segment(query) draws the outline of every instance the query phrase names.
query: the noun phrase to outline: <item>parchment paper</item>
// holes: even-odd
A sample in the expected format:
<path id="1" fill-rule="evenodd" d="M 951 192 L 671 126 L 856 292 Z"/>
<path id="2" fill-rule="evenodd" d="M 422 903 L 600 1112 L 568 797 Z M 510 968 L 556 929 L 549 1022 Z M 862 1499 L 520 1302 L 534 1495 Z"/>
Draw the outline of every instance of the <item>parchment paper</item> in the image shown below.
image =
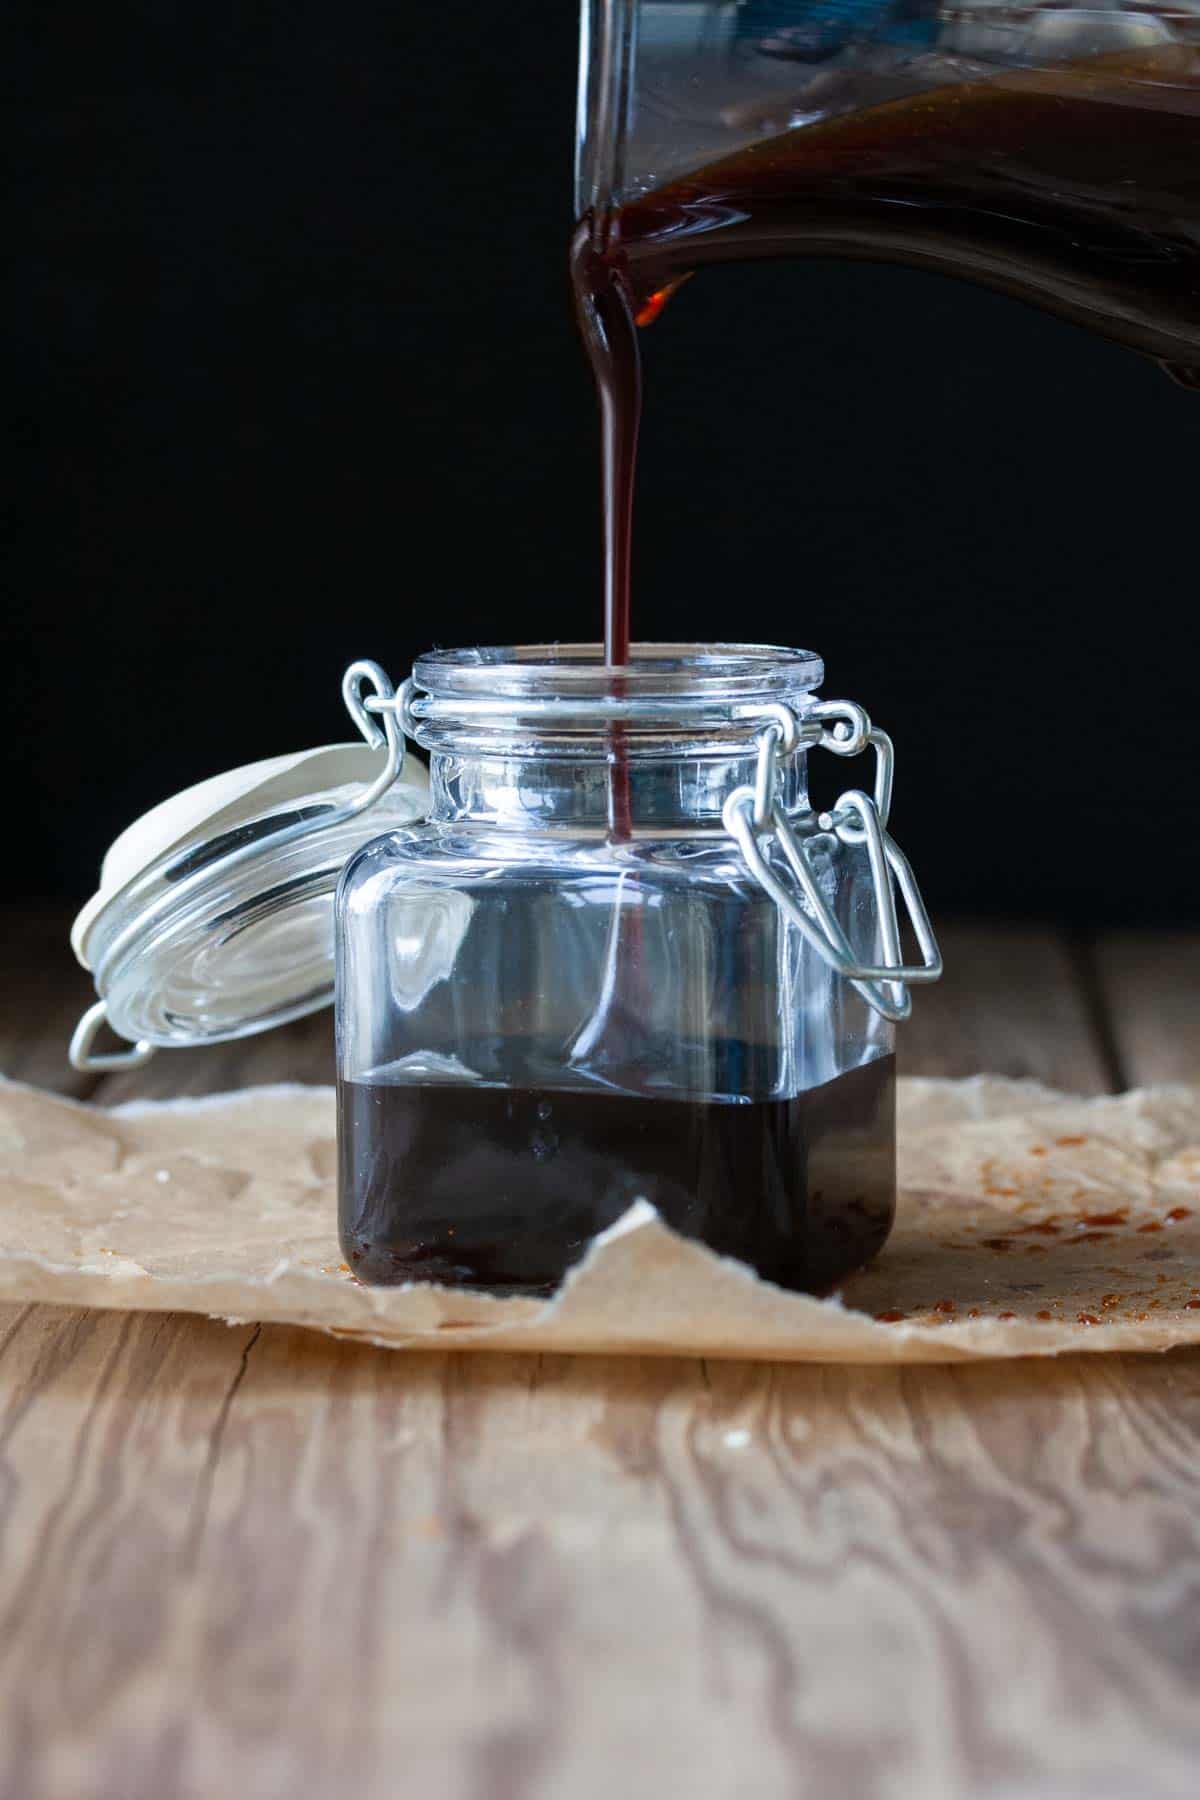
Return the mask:
<path id="1" fill-rule="evenodd" d="M 878 1263 L 829 1301 L 789 1294 L 668 1230 L 644 1201 L 602 1236 L 552 1301 L 506 1300 L 420 1286 L 389 1290 L 362 1288 L 341 1261 L 336 1239 L 334 1114 L 332 1090 L 274 1086 L 201 1100 L 94 1109 L 12 1083 L 0 1083 L 0 1297 L 131 1309 L 188 1310 L 230 1319 L 286 1321 L 391 1346 L 543 1351 L 676 1353 L 842 1362 L 938 1361 L 1083 1350 L 1151 1350 L 1200 1341 L 1200 1088 L 1170 1087 L 1093 1100 L 1074 1099 L 1030 1083 L 983 1077 L 963 1082 L 900 1082 L 900 1208 L 896 1231 Z"/>

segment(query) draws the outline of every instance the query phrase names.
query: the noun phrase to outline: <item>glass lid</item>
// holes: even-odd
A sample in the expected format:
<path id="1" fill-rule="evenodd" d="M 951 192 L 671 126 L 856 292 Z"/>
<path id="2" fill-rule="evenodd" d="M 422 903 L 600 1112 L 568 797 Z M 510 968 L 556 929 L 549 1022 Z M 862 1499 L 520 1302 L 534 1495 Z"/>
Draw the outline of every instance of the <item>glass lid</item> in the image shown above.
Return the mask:
<path id="1" fill-rule="evenodd" d="M 318 748 L 257 763 L 203 782 L 155 807 L 121 834 L 104 859 L 99 890 L 78 915 L 71 937 L 78 960 L 92 972 L 99 998 L 81 1021 L 71 1045 L 71 1062 L 86 1070 L 126 1067 L 145 1061 L 155 1048 L 225 1041 L 264 1030 L 324 1007 L 333 997 L 334 957 L 333 899 L 341 869 L 359 847 L 384 832 L 419 819 L 427 809 L 428 777 L 423 764 L 407 759 L 393 686 L 375 663 L 357 663 L 346 673 L 342 693 L 365 741 Z M 91 1047 L 104 1022 L 135 1048 L 107 1054 Z"/>

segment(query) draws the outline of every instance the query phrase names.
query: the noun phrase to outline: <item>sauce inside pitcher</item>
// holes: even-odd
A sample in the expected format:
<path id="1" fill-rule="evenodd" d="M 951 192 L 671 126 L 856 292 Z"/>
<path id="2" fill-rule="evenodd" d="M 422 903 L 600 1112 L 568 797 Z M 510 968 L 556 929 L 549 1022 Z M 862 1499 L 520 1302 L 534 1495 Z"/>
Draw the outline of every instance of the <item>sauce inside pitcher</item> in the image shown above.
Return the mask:
<path id="1" fill-rule="evenodd" d="M 1161 361 L 1184 385 L 1195 386 L 1200 362 L 1200 52 L 1189 43 L 1168 42 L 1041 68 L 997 67 L 968 81 L 953 80 L 954 61 L 939 65 L 943 84 L 869 104 L 880 83 L 859 72 L 823 94 L 828 116 L 790 126 L 779 120 L 755 142 L 579 221 L 570 258 L 578 314 L 601 401 L 604 495 L 605 640 L 610 663 L 626 660 L 630 631 L 630 538 L 641 382 L 636 328 L 651 324 L 685 278 L 710 263 L 777 256 L 828 256 L 909 264 L 977 282 L 1030 302 Z"/>

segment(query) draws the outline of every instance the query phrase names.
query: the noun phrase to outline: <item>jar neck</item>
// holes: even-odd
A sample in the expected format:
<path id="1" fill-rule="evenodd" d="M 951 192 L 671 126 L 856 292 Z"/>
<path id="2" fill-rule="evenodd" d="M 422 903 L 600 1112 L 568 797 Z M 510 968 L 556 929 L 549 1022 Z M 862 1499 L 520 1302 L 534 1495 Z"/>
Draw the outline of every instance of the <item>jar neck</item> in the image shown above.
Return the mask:
<path id="1" fill-rule="evenodd" d="M 541 756 L 528 751 L 461 754 L 443 750 L 430 755 L 431 796 L 427 817 L 430 823 L 479 824 L 493 829 L 538 830 L 560 828 L 589 832 L 609 832 L 619 818 L 642 832 L 721 831 L 723 805 L 734 788 L 755 783 L 757 748 L 751 743 L 720 755 L 691 756 L 627 753 L 614 746 L 606 756 Z M 777 795 L 789 813 L 802 812 L 808 805 L 806 752 L 800 748 L 780 764 Z"/>
<path id="2" fill-rule="evenodd" d="M 477 822 L 495 827 L 605 831 L 720 830 L 723 804 L 734 789 L 754 782 L 763 730 L 770 721 L 801 722 L 824 672 L 819 658 L 804 650 L 737 644 L 635 644 L 619 669 L 605 665 L 601 646 L 558 644 L 434 652 L 417 660 L 405 703 L 405 728 L 430 755 L 433 823 Z M 806 805 L 805 743 L 811 731 L 782 767 L 776 794 L 792 812 Z"/>

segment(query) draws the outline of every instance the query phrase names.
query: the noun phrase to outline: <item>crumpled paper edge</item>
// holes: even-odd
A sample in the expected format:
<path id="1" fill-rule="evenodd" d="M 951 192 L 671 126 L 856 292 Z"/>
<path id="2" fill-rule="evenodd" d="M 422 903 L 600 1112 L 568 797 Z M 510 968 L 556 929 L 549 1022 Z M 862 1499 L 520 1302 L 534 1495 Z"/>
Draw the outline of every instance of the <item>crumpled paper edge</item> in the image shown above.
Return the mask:
<path id="1" fill-rule="evenodd" d="M 749 1268 L 669 1229 L 646 1201 L 638 1201 L 593 1243 L 555 1296 L 543 1301 L 468 1294 L 423 1283 L 385 1290 L 344 1283 L 362 1322 L 333 1324 L 321 1314 L 330 1294 L 329 1277 L 283 1260 L 265 1276 L 154 1277 L 123 1258 L 118 1266 L 85 1269 L 38 1256 L 8 1252 L 0 1259 L 0 1300 L 158 1312 L 191 1311 L 232 1324 L 254 1321 L 295 1325 L 390 1349 L 703 1356 L 841 1364 L 943 1363 L 1074 1353 L 1161 1351 L 1200 1341 L 1200 1324 L 1172 1320 L 1166 1342 L 1162 1323 L 1114 1319 L 1095 1329 L 1060 1321 L 965 1319 L 930 1325 L 917 1320 L 886 1324 L 833 1298 L 819 1299 L 776 1288 Z M 1033 1082 L 978 1076 L 965 1081 L 902 1081 L 911 1117 L 925 1095 L 962 1103 L 954 1109 L 965 1122 L 1020 1112 L 1033 1120 L 1067 1102 L 1077 1111 L 1113 1104 L 1112 1095 L 1084 1101 Z M 93 1119 L 211 1111 L 291 1095 L 332 1102 L 332 1090 L 279 1084 L 232 1094 L 127 1103 L 109 1110 L 42 1094 Z M 388 1315 L 401 1299 L 411 1316 L 403 1329 L 389 1324 Z M 1168 1090 L 1135 1090 L 1120 1099 L 1133 1103 Z M 637 1291 L 637 1318 L 632 1318 L 627 1295 Z M 822 1334 L 820 1346 L 804 1341 L 815 1327 Z M 253 1314 L 244 1307 L 248 1287 L 255 1293 Z"/>

